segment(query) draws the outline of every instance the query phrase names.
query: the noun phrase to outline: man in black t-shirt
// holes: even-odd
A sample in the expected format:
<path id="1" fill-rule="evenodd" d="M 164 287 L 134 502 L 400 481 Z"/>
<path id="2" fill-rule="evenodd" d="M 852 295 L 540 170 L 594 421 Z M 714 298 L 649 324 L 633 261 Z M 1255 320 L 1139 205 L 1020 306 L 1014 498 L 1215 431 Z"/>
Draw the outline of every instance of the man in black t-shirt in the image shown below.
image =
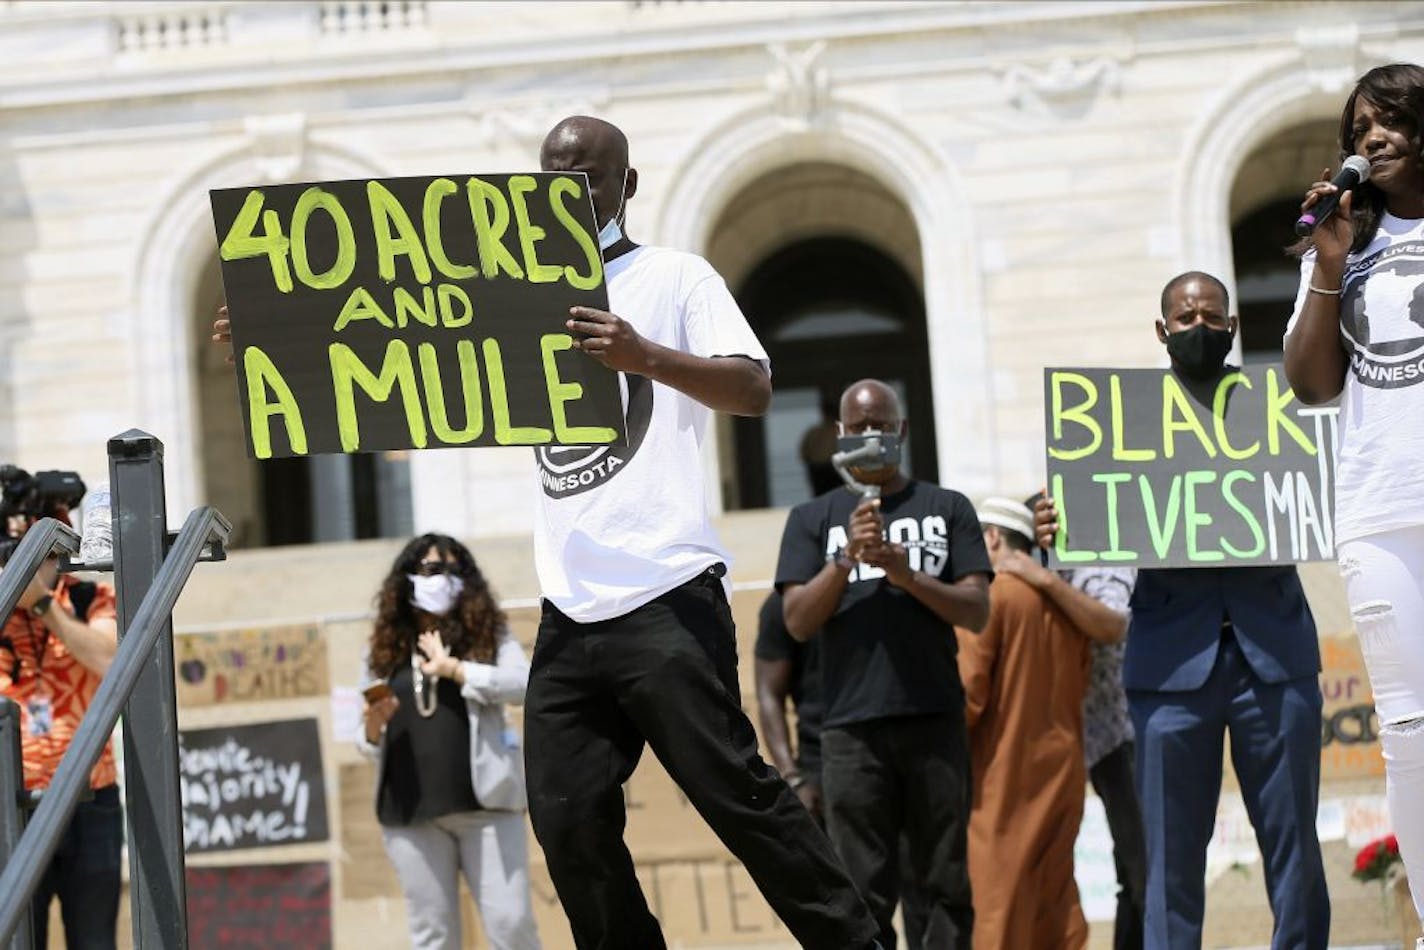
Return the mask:
<path id="1" fill-rule="evenodd" d="M 791 636 L 785 626 L 782 595 L 774 590 L 760 607 L 758 631 L 755 647 L 755 682 L 762 741 L 774 764 L 818 822 L 824 825 L 821 767 L 820 737 L 823 714 L 818 641 L 801 642 Z M 786 703 L 789 698 L 796 710 L 796 743 L 793 751 L 787 722 Z"/>
<path id="2" fill-rule="evenodd" d="M 792 636 L 804 640 L 820 632 L 824 713 L 822 740 L 824 795 L 829 836 L 881 928 L 881 944 L 896 946 L 892 920 L 898 893 L 898 846 L 904 831 L 916 880 L 909 882 L 924 903 L 924 949 L 970 948 L 973 919 L 967 864 L 967 824 L 970 807 L 963 689 L 957 671 L 955 625 L 977 632 L 987 622 L 990 565 L 975 510 L 962 494 L 905 478 L 893 457 L 850 469 L 859 482 L 879 488 L 879 497 L 863 497 L 848 489 L 835 490 L 791 510 L 783 538 L 776 580 L 783 595 L 785 624 Z M 883 382 L 867 379 L 848 388 L 840 404 L 842 448 L 853 449 L 872 436 L 891 446 L 907 431 L 897 395 Z"/>

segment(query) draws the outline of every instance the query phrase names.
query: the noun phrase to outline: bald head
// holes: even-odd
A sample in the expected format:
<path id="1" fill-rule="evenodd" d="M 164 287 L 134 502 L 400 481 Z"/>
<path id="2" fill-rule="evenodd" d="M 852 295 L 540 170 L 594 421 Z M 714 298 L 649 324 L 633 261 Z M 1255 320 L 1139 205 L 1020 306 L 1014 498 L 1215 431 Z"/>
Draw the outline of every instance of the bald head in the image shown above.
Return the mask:
<path id="1" fill-rule="evenodd" d="M 899 398 L 894 389 L 882 381 L 874 379 L 865 379 L 848 386 L 841 399 L 840 408 L 840 421 L 845 432 L 852 433 L 869 430 L 888 431 L 899 431 L 905 418 Z"/>
<path id="2" fill-rule="evenodd" d="M 579 115 L 567 117 L 556 124 L 546 136 L 540 148 L 541 169 L 551 172 L 582 172 L 588 175 L 597 224 L 600 228 L 615 216 L 621 220 L 626 202 L 632 199 L 637 189 L 637 171 L 630 166 L 628 140 L 624 133 L 615 125 L 599 118 Z"/>

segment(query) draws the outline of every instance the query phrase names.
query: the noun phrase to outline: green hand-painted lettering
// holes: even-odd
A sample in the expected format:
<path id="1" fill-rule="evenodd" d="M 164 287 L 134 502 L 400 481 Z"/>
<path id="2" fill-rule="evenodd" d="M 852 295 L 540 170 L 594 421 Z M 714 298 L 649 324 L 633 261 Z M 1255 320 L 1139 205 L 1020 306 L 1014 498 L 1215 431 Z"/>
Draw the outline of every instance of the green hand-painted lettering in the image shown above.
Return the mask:
<path id="1" fill-rule="evenodd" d="M 466 188 L 475 228 L 482 275 L 486 278 L 493 278 L 501 271 L 513 279 L 523 279 L 524 275 L 518 263 L 501 241 L 510 221 L 510 211 L 504 195 L 498 188 L 478 178 L 469 178 Z"/>
<path id="2" fill-rule="evenodd" d="M 1176 475 L 1172 477 L 1165 514 L 1160 518 L 1151 480 L 1147 474 L 1137 476 L 1147 518 L 1147 524 L 1154 549 L 1160 559 L 1166 559 L 1174 536 L 1181 504 L 1182 475 Z"/>
<path id="3" fill-rule="evenodd" d="M 572 265 L 564 267 L 564 278 L 574 289 L 587 290 L 599 286 L 603 281 L 602 258 L 594 235 L 587 232 L 563 203 L 563 197 L 583 198 L 582 185 L 575 179 L 564 176 L 554 179 L 549 191 L 552 212 L 561 225 L 571 234 L 584 254 L 588 265 L 588 274 L 581 274 Z"/>
<path id="4" fill-rule="evenodd" d="M 1163 374 L 1162 422 L 1164 457 L 1169 459 L 1174 457 L 1176 451 L 1175 440 L 1177 432 L 1190 432 L 1197 437 L 1208 457 L 1215 458 L 1217 451 L 1197 417 L 1188 397 L 1175 375 L 1169 372 Z"/>
<path id="5" fill-rule="evenodd" d="M 463 396 L 465 426 L 460 429 L 453 428 L 448 421 L 444 392 L 434 344 L 421 342 L 417 349 L 432 432 L 437 440 L 448 445 L 461 445 L 477 440 L 483 430 L 483 403 L 480 386 L 480 369 L 474 341 L 460 338 L 456 344 L 461 389 Z"/>
<path id="6" fill-rule="evenodd" d="M 473 308 L 469 297 L 459 285 L 451 284 L 440 284 L 437 291 L 442 325 L 448 328 L 458 328 L 470 325 L 473 319 Z M 455 312 L 458 305 L 459 313 Z"/>
<path id="7" fill-rule="evenodd" d="M 454 263 L 448 257 L 442 242 L 440 215 L 441 204 L 446 197 L 459 191 L 458 185 L 447 178 L 438 178 L 429 183 L 425 192 L 423 208 L 423 226 L 429 257 L 441 274 L 453 280 L 473 279 L 479 274 L 474 266 Z"/>
<path id="8" fill-rule="evenodd" d="M 1256 482 L 1256 476 L 1248 471 L 1234 470 L 1225 474 L 1222 479 L 1222 493 L 1227 504 L 1240 515 L 1250 531 L 1255 545 L 1251 550 L 1243 551 L 1236 548 L 1227 540 L 1222 539 L 1222 548 L 1232 559 L 1249 559 L 1257 557 L 1265 551 L 1266 541 L 1260 525 L 1254 512 L 1236 497 L 1231 488 L 1238 481 Z"/>
<path id="9" fill-rule="evenodd" d="M 530 175 L 514 175 L 508 179 L 509 198 L 513 211 L 524 261 L 527 279 L 532 283 L 558 282 L 564 269 L 557 265 L 539 263 L 536 244 L 547 237 L 544 229 L 530 222 L 525 196 L 538 189 L 538 181 Z"/>
<path id="10" fill-rule="evenodd" d="M 494 422 L 496 443 L 502 445 L 538 445 L 549 444 L 553 439 L 553 434 L 548 428 L 528 426 L 513 428 L 510 424 L 509 402 L 500 346 L 495 338 L 485 338 L 482 346 L 490 396 L 490 407 Z"/>
<path id="11" fill-rule="evenodd" d="M 1316 447 L 1305 433 L 1283 411 L 1294 400 L 1294 394 L 1287 384 L 1283 387 L 1275 367 L 1267 369 L 1267 417 L 1268 429 L 1267 434 L 1269 455 L 1280 456 L 1280 434 L 1283 429 L 1303 450 L 1307 455 L 1314 457 L 1317 451 Z"/>
<path id="12" fill-rule="evenodd" d="M 1058 528 L 1055 538 L 1055 554 L 1061 563 L 1076 563 L 1096 560 L 1097 555 L 1090 551 L 1071 551 L 1068 547 L 1068 525 L 1066 501 L 1062 473 L 1055 473 L 1052 477 L 1052 495 L 1058 505 Z"/>
<path id="13" fill-rule="evenodd" d="M 540 339 L 544 370 L 556 441 L 568 445 L 587 445 L 610 444 L 618 438 L 617 429 L 597 426 L 568 426 L 564 403 L 581 399 L 584 390 L 580 384 L 564 382 L 560 379 L 555 353 L 573 348 L 573 340 L 567 333 L 543 334 Z"/>
<path id="14" fill-rule="evenodd" d="M 373 374 L 349 346 L 333 342 L 329 347 L 329 359 L 334 389 L 338 431 L 343 452 L 354 452 L 360 448 L 359 419 L 355 404 L 354 388 L 358 386 L 375 401 L 384 403 L 399 386 L 412 446 L 423 448 L 427 443 L 426 427 L 409 347 L 403 340 L 390 340 L 387 344 L 379 375 Z"/>
<path id="15" fill-rule="evenodd" d="M 395 321 L 398 328 L 406 327 L 410 319 L 414 318 L 417 322 L 433 327 L 437 325 L 438 320 L 435 305 L 435 291 L 430 285 L 421 286 L 422 299 L 418 302 L 407 288 L 397 285 L 393 290 L 393 300 L 396 313 Z"/>
<path id="16" fill-rule="evenodd" d="M 432 278 L 431 268 L 417 229 L 398 199 L 380 181 L 367 181 L 367 191 L 377 252 L 378 274 L 385 282 L 393 282 L 396 278 L 395 257 L 407 256 L 413 274 L 420 283 L 429 283 Z"/>
<path id="17" fill-rule="evenodd" d="M 1198 545 L 1198 529 L 1214 523 L 1209 514 L 1198 510 L 1196 502 L 1196 489 L 1198 485 L 1210 484 L 1216 481 L 1217 475 L 1216 471 L 1188 471 L 1185 477 L 1185 528 L 1187 556 L 1190 561 L 1197 563 L 1221 561 L 1225 559 L 1225 554 L 1217 550 L 1201 550 Z"/>
<path id="18" fill-rule="evenodd" d="M 283 293 L 291 292 L 294 287 L 287 256 L 290 242 L 282 233 L 280 221 L 276 212 L 272 210 L 262 211 L 265 196 L 261 190 L 253 189 L 249 193 L 220 246 L 220 255 L 225 262 L 267 255 L 276 288 Z M 263 234 L 259 237 L 253 233 L 259 219 L 263 226 Z"/>
<path id="19" fill-rule="evenodd" d="M 270 425 L 272 416 L 280 415 L 286 428 L 289 445 L 295 455 L 307 454 L 307 442 L 301 413 L 294 395 L 271 359 L 256 346 L 248 346 L 243 353 L 243 365 L 247 388 L 250 433 L 255 457 L 259 459 L 272 458 Z M 275 402 L 268 402 L 267 395 L 269 390 L 275 398 Z"/>
<path id="20" fill-rule="evenodd" d="M 1253 442 L 1249 448 L 1237 449 L 1230 444 L 1224 418 L 1229 391 L 1234 385 L 1240 385 L 1249 389 L 1253 388 L 1249 379 L 1244 373 L 1237 371 L 1226 375 L 1219 381 L 1213 400 L 1213 423 L 1216 440 L 1225 456 L 1234 460 L 1243 460 L 1251 457 L 1259 451 L 1260 441 Z"/>
<path id="21" fill-rule="evenodd" d="M 1106 506 L 1108 550 L 1099 552 L 1099 558 L 1103 561 L 1134 561 L 1138 559 L 1138 552 L 1120 548 L 1120 528 L 1118 498 L 1118 484 L 1132 481 L 1133 476 L 1128 472 L 1095 474 L 1092 481 L 1105 485 L 1106 494 Z M 1116 384 L 1116 376 L 1112 381 Z"/>
<path id="22" fill-rule="evenodd" d="M 1112 456 L 1114 460 L 1126 462 L 1143 462 L 1155 459 L 1157 454 L 1155 450 L 1147 448 L 1135 449 L 1125 447 L 1123 404 L 1119 374 L 1113 373 L 1110 377 L 1110 404 L 1113 447 Z"/>
<path id="23" fill-rule="evenodd" d="M 334 332 L 338 332 L 355 320 L 374 319 L 387 329 L 396 329 L 395 323 L 368 291 L 361 287 L 356 287 L 345 302 L 334 326 Z"/>
<path id="24" fill-rule="evenodd" d="M 298 279 L 306 286 L 318 290 L 332 289 L 341 285 L 350 278 L 356 263 L 357 251 L 353 228 L 348 216 L 336 197 L 317 186 L 311 186 L 303 191 L 294 208 L 291 229 L 291 251 L 292 265 Z M 337 242 L 337 252 L 335 260 L 327 271 L 317 274 L 312 271 L 306 245 L 306 233 L 310 216 L 318 209 L 326 212 L 335 226 Z"/>
<path id="25" fill-rule="evenodd" d="M 1074 422 L 1091 432 L 1091 442 L 1082 448 L 1067 450 L 1050 444 L 1048 453 L 1051 458 L 1066 461 L 1078 460 L 1092 454 L 1100 447 L 1103 437 L 1101 426 L 1089 413 L 1098 400 L 1097 388 L 1091 379 L 1081 374 L 1069 372 L 1054 372 L 1050 378 L 1052 418 L 1052 436 L 1055 443 L 1063 441 L 1064 421 Z M 1065 408 L 1063 404 L 1063 389 L 1066 384 L 1072 384 L 1080 388 L 1085 394 L 1084 400 L 1076 406 Z"/>

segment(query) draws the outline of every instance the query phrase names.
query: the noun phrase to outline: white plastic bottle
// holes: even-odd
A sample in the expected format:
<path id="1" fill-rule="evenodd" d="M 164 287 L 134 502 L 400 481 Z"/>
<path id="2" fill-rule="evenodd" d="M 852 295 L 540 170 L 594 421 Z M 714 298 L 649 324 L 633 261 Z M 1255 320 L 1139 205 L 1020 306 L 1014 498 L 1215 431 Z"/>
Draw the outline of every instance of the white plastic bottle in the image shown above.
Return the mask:
<path id="1" fill-rule="evenodd" d="M 81 538 L 79 559 L 87 564 L 112 560 L 113 555 L 112 534 L 112 520 L 110 486 L 104 481 L 88 491 L 83 498 L 81 509 Z"/>

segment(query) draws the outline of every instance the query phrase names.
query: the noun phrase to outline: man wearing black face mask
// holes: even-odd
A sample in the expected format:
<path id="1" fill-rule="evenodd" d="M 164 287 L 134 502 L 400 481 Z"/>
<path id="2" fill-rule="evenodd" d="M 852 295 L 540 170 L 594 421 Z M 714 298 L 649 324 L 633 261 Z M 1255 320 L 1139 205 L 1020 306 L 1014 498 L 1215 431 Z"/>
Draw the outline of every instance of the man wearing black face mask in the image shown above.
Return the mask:
<path id="1" fill-rule="evenodd" d="M 1322 700 L 1317 678 L 1321 664 L 1315 625 L 1294 565 L 1141 570 L 1132 596 L 1123 677 L 1137 741 L 1137 775 L 1147 842 L 1144 944 L 1150 950 L 1201 946 L 1206 850 L 1213 831 L 1222 775 L 1223 735 L 1229 732 L 1233 765 L 1261 848 L 1275 926 L 1272 948 L 1325 948 L 1329 932 L 1330 908 L 1315 825 L 1318 800 Z M 1209 384 L 1230 368 L 1225 363 L 1237 326 L 1224 285 L 1211 275 L 1191 271 L 1170 280 L 1163 291 L 1157 332 L 1178 375 Z M 1038 542 L 1047 549 L 1055 540 L 1058 524 L 1053 499 L 1043 499 L 1035 509 Z"/>
<path id="2" fill-rule="evenodd" d="M 968 758 L 964 694 L 957 671 L 955 625 L 978 632 L 988 620 L 988 583 L 992 572 L 975 511 L 964 495 L 905 477 L 898 467 L 898 442 L 907 429 L 895 391 L 882 382 L 868 379 L 849 387 L 839 404 L 842 450 L 864 448 L 870 436 L 878 439 L 883 455 L 859 460 L 850 472 L 862 486 L 878 489 L 878 494 L 840 486 L 792 510 L 785 528 L 776 578 L 783 595 L 785 624 L 792 636 L 803 641 L 820 631 L 823 694 L 822 773 L 827 829 L 833 844 L 879 925 L 882 946 L 897 946 L 892 922 L 898 892 L 898 851 L 903 832 L 924 929 L 922 947 L 931 950 L 970 947 L 973 914 L 967 870 Z"/>

